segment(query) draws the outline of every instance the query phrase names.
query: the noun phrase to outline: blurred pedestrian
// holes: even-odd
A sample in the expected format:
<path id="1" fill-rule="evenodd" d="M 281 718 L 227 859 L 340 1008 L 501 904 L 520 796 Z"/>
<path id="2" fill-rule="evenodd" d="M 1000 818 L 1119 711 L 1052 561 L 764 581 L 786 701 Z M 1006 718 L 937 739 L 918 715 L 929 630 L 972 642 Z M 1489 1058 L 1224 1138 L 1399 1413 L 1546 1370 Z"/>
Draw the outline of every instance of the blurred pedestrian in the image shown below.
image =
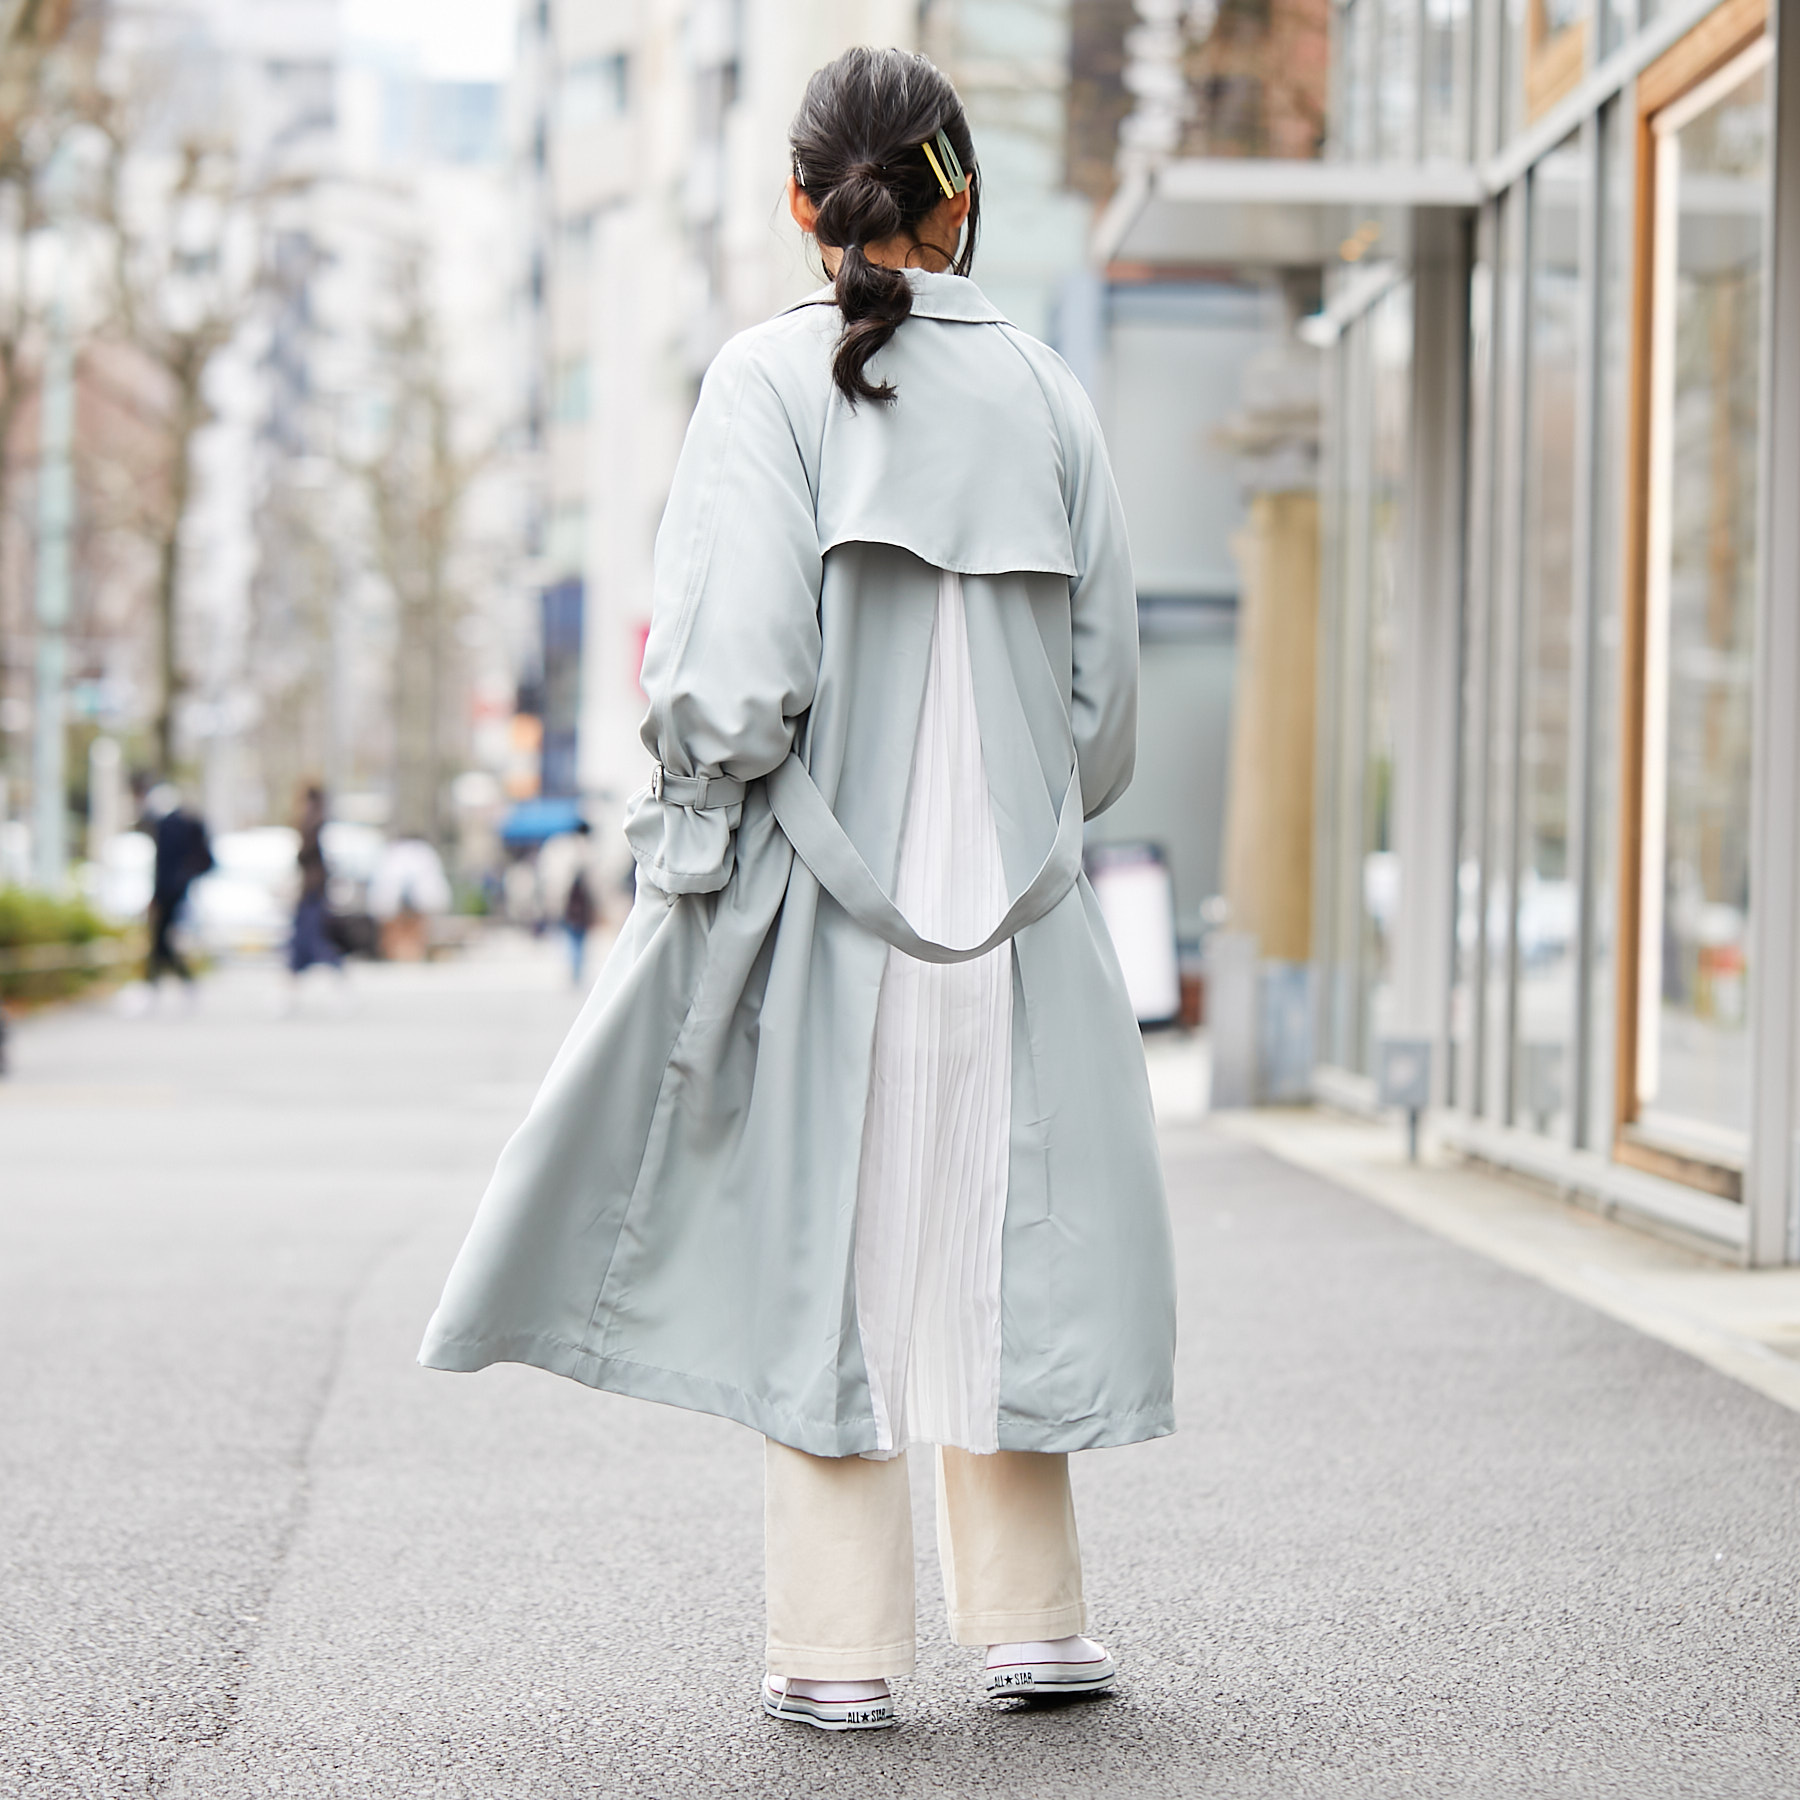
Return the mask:
<path id="1" fill-rule="evenodd" d="M 914 1665 L 913 1555 L 905 1451 L 934 1449 L 945 1584 L 955 1639 L 987 1650 L 979 1691 L 991 1697 L 1080 1695 L 1112 1684 L 1112 1658 L 1089 1638 L 1066 1454 L 1172 1431 L 1173 1284 L 1169 1232 L 1141 1041 L 1118 964 L 1080 865 L 1083 823 L 1127 788 L 1135 754 L 1138 621 L 1122 515 L 1093 408 L 1061 359 L 1003 318 L 968 278 L 977 224 L 974 147 L 958 95 L 924 57 L 858 48 L 813 76 L 792 129 L 792 216 L 818 243 L 833 284 L 724 347 L 706 375 L 657 541 L 652 619 L 642 672 L 654 776 L 625 821 L 639 870 L 635 909 L 530 1118 L 506 1150 L 426 1336 L 421 1360 L 451 1370 L 521 1360 L 609 1389 L 736 1418 L 766 1438 L 767 1712 L 834 1731 L 893 1724 L 889 1681 Z"/>
<path id="2" fill-rule="evenodd" d="M 427 960 L 431 946 L 430 920 L 448 913 L 454 897 L 437 848 L 421 837 L 398 837 L 383 845 L 369 886 L 369 909 L 379 923 L 380 953 L 385 960 L 412 962 Z"/>
<path id="3" fill-rule="evenodd" d="M 299 981 L 307 969 L 320 964 L 343 972 L 344 955 L 333 935 L 329 903 L 330 873 L 323 846 L 323 834 L 328 812 L 324 790 L 314 783 L 302 790 L 297 826 L 300 840 L 297 861 L 301 877 L 287 959 L 297 994 Z"/>
<path id="4" fill-rule="evenodd" d="M 569 947 L 572 985 L 579 986 L 582 978 L 587 938 L 595 923 L 596 909 L 586 872 L 578 869 L 571 880 L 563 912 L 563 924 Z"/>
<path id="5" fill-rule="evenodd" d="M 153 837 L 155 847 L 152 894 L 148 911 L 149 945 L 145 980 L 154 989 L 166 970 L 191 989 L 194 972 L 176 947 L 172 935 L 195 882 L 215 867 L 210 842 L 203 818 L 187 807 L 176 788 L 162 783 L 147 795 L 145 827 Z"/>
<path id="6" fill-rule="evenodd" d="M 582 980 L 587 938 L 596 923 L 597 909 L 591 885 L 589 869 L 582 863 L 572 868 L 562 911 L 562 919 L 570 956 L 572 985 L 579 986 Z M 577 828 L 577 834 L 585 840 L 591 829 L 584 820 Z"/>

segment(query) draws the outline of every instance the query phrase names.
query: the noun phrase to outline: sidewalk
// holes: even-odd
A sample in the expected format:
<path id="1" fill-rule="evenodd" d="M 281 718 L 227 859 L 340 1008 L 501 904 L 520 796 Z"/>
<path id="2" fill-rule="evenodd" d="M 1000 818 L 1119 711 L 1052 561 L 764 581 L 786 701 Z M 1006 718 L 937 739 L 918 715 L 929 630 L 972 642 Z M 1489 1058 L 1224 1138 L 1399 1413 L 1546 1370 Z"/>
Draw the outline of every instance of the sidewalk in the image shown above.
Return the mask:
<path id="1" fill-rule="evenodd" d="M 1735 1268 L 1569 1203 L 1524 1179 L 1491 1171 L 1423 1137 L 1418 1164 L 1408 1164 L 1401 1125 L 1357 1119 L 1320 1108 L 1277 1108 L 1207 1113 L 1205 1040 L 1169 1037 L 1146 1043 L 1159 1119 L 1171 1125 L 1204 1119 L 1215 1129 L 1351 1189 L 1425 1228 L 1544 1283 L 1689 1354 L 1790 1408 L 1800 1410 L 1800 1267 L 1755 1271 Z"/>

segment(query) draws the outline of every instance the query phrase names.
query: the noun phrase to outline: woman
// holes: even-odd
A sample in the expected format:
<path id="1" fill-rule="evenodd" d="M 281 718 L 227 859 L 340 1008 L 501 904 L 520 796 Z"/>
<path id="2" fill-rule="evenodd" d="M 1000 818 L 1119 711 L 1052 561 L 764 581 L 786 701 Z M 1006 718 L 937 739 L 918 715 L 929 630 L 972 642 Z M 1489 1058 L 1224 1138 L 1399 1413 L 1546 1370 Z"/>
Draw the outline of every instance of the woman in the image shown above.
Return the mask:
<path id="1" fill-rule="evenodd" d="M 323 849 L 323 832 L 328 816 L 323 788 L 311 783 L 302 790 L 298 821 L 300 888 L 288 950 L 289 969 L 296 986 L 307 968 L 321 964 L 343 971 L 343 953 L 332 935 L 329 907 L 329 872 Z"/>
<path id="2" fill-rule="evenodd" d="M 821 247 L 833 284 L 726 346 L 706 377 L 658 538 L 643 734 L 657 767 L 626 821 L 640 880 L 633 914 L 526 1121 L 507 1148 L 428 1332 L 421 1360 L 450 1370 L 520 1359 L 610 1389 L 737 1418 L 767 1438 L 768 1712 L 834 1730 L 891 1725 L 889 1681 L 913 1667 L 913 1561 L 905 1450 L 936 1447 L 941 1552 L 955 1638 L 987 1647 L 987 1694 L 1099 1691 L 1114 1677 L 1107 1652 L 1088 1640 L 1066 1453 L 1171 1431 L 1173 1309 L 1167 1227 L 1143 1060 L 1120 972 L 1080 865 L 1081 825 L 1125 790 L 1134 757 L 1137 613 L 1124 529 L 1094 415 L 1060 359 L 1002 319 L 968 278 L 977 224 L 973 144 L 955 90 L 923 57 L 856 49 L 813 76 L 793 127 L 792 214 Z"/>

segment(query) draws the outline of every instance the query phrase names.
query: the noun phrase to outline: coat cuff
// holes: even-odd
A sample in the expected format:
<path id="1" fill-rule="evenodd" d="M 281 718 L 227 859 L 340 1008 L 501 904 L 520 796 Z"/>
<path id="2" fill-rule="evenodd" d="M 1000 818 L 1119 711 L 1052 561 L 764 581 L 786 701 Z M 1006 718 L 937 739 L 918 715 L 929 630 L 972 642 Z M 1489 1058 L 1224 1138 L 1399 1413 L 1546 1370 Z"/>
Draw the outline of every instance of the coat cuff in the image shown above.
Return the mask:
<path id="1" fill-rule="evenodd" d="M 626 814 L 625 831 L 641 877 L 668 895 L 716 892 L 725 886 L 735 867 L 735 833 L 742 816 L 742 804 L 699 809 L 656 797 L 647 788 L 633 798 Z"/>

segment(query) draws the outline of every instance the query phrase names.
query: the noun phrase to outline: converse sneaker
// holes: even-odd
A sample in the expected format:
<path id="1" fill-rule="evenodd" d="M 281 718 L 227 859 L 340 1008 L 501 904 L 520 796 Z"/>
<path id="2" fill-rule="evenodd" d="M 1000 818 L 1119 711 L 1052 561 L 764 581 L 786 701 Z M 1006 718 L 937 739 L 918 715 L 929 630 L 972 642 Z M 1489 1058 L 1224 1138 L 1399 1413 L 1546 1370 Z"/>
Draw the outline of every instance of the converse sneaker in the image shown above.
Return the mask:
<path id="1" fill-rule="evenodd" d="M 865 1730 L 890 1728 L 897 1724 L 886 1680 L 845 1681 L 804 1679 L 768 1675 L 763 1684 L 762 1702 L 764 1711 L 772 1718 L 802 1722 L 825 1731 Z"/>
<path id="2" fill-rule="evenodd" d="M 1114 1662 L 1104 1647 L 1082 1636 L 1070 1636 L 1052 1641 L 994 1645 L 989 1648 L 985 1676 L 985 1692 L 992 1698 L 1057 1697 L 1093 1693 L 1108 1689 L 1117 1677 Z"/>

